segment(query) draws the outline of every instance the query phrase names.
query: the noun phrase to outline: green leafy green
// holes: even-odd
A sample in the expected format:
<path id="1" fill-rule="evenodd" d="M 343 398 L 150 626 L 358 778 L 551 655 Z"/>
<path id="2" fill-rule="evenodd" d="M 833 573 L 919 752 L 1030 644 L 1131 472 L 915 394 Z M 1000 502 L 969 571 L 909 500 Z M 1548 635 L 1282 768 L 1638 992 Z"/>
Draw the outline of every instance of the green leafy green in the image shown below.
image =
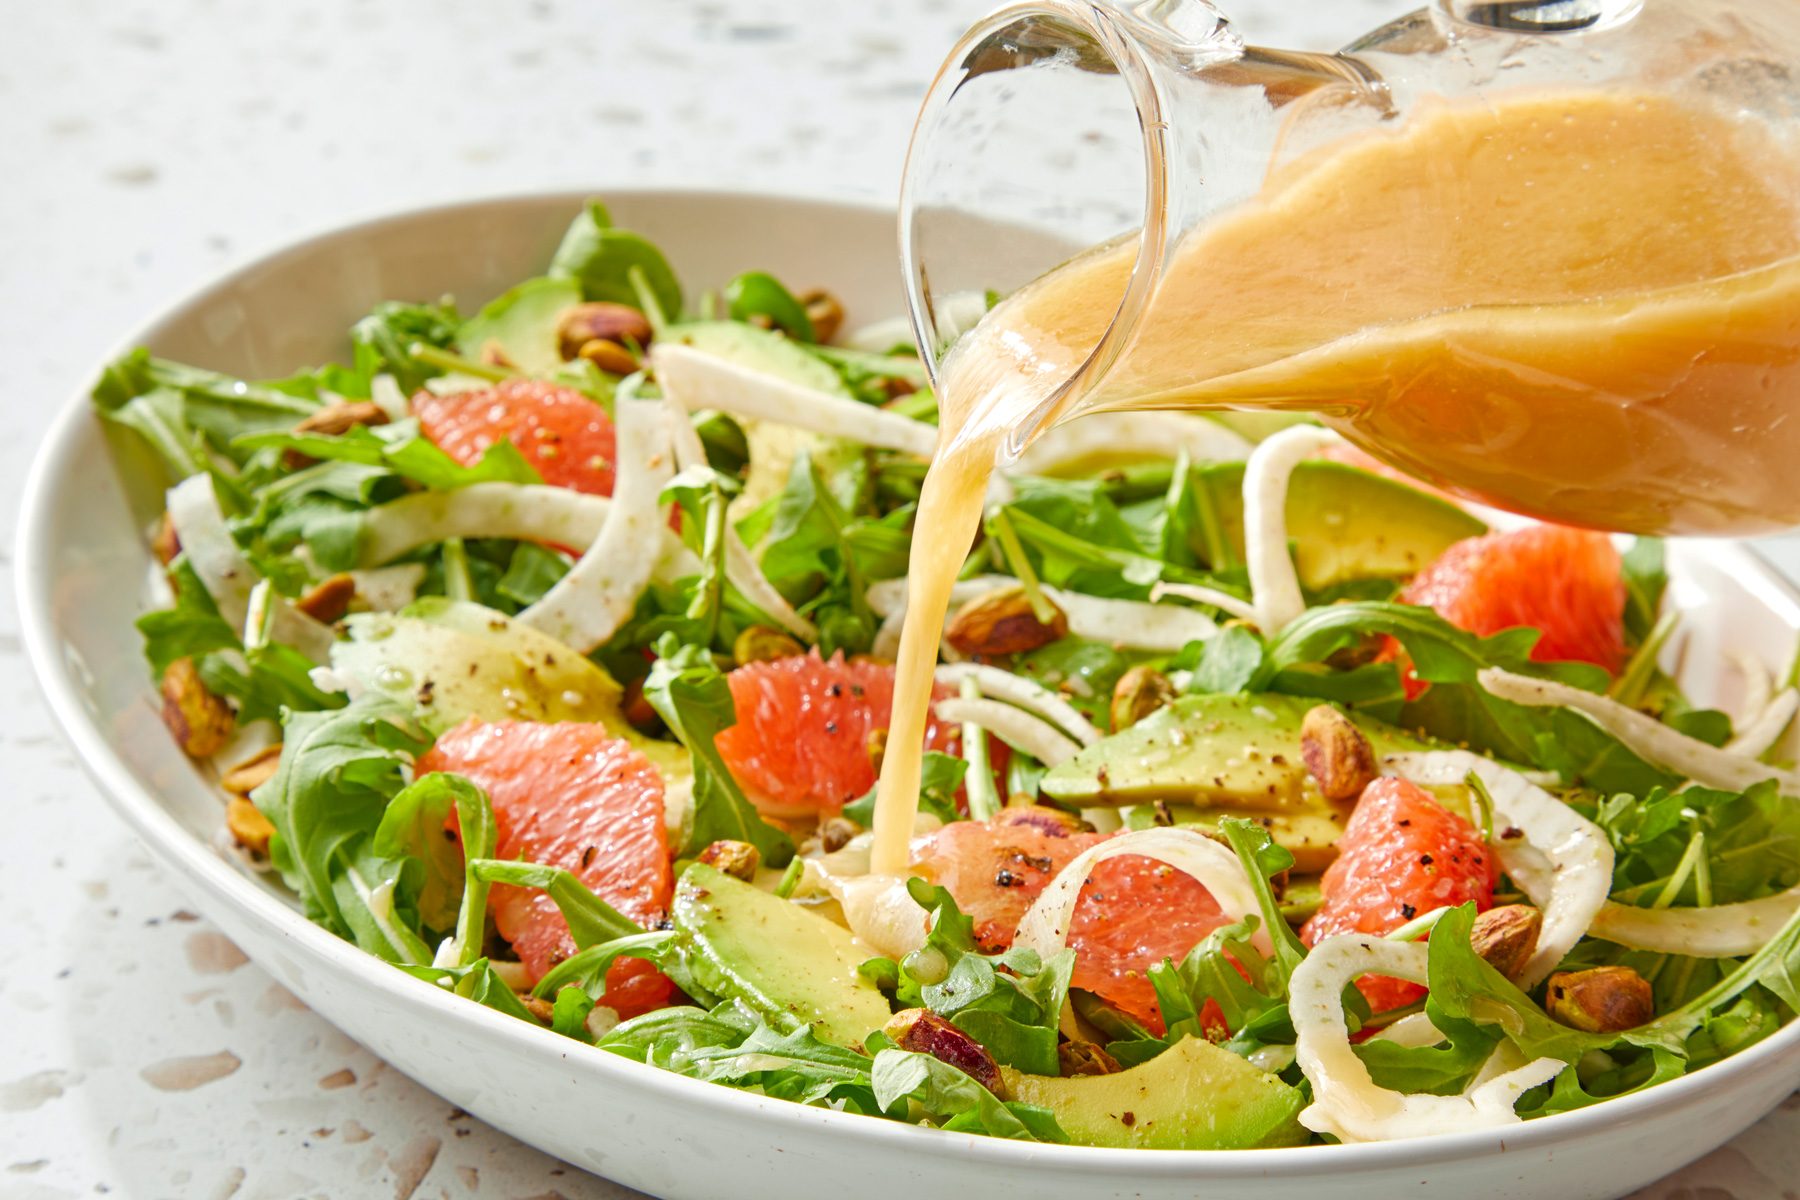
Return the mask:
<path id="1" fill-rule="evenodd" d="M 680 854 L 691 857 L 714 841 L 724 839 L 743 841 L 755 845 L 768 866 L 783 867 L 794 854 L 792 838 L 762 820 L 741 790 L 713 743 L 719 732 L 736 724 L 737 716 L 728 682 L 704 646 L 684 644 L 672 635 L 665 635 L 657 647 L 658 657 L 644 683 L 643 694 L 671 730 L 691 752 L 694 768 L 692 820 L 682 839 Z"/>
<path id="2" fill-rule="evenodd" d="M 415 422 L 409 421 L 373 428 L 359 426 L 342 435 L 282 431 L 248 434 L 233 441 L 237 448 L 250 451 L 268 449 L 297 453 L 313 459 L 383 467 L 405 479 L 432 490 L 452 490 L 481 482 L 542 483 L 541 477 L 508 438 L 489 445 L 475 465 L 463 466 L 419 433 Z"/>
<path id="3" fill-rule="evenodd" d="M 930 914 L 926 944 L 897 964 L 887 959 L 874 959 L 863 965 L 862 974 L 895 993 L 898 1002 L 909 1007 L 923 1006 L 954 1023 L 983 1045 L 997 1061 L 1040 1076 L 1058 1074 L 1058 1026 L 1074 965 L 1074 951 L 1066 949 L 1046 962 L 1035 951 L 1017 947 L 992 956 L 982 954 L 974 935 L 972 919 L 962 913 L 948 890 L 915 878 L 906 884 L 913 899 Z"/>
<path id="4" fill-rule="evenodd" d="M 471 858 L 468 863 L 469 877 L 488 884 L 499 883 L 542 890 L 554 901 L 565 920 L 576 946 L 583 949 L 644 933 L 643 928 L 596 895 L 572 872 L 559 867 L 528 862 Z"/>
<path id="5" fill-rule="evenodd" d="M 376 855 L 395 861 L 398 884 L 408 894 L 424 928 L 439 930 L 454 928 L 454 942 L 450 954 L 437 956 L 443 966 L 468 966 L 480 957 L 487 909 L 488 882 L 469 868 L 494 854 L 496 832 L 492 809 L 485 792 L 462 776 L 434 772 L 416 779 L 389 802 L 373 835 L 372 848 Z M 453 811 L 458 822 L 454 835 L 447 823 Z"/>
<path id="6" fill-rule="evenodd" d="M 1528 656 L 1540 633 L 1530 628 L 1511 629 L 1483 639 L 1452 626 L 1428 608 L 1374 601 L 1355 601 L 1307 610 L 1267 643 L 1265 668 L 1284 690 L 1299 690 L 1307 680 L 1330 681 L 1331 673 L 1308 669 L 1373 634 L 1391 635 L 1405 648 L 1417 678 L 1432 685 L 1404 709 L 1403 722 L 1450 742 L 1470 745 L 1503 759 L 1558 773 L 1564 780 L 1612 792 L 1647 793 L 1652 787 L 1677 785 L 1678 779 L 1644 761 L 1583 715 L 1560 707 L 1525 707 L 1493 697 L 1476 683 L 1478 672 L 1489 665 L 1601 692 L 1608 681 L 1601 669 L 1580 663 L 1538 663 Z"/>
<path id="7" fill-rule="evenodd" d="M 675 319 L 682 313 L 682 287 L 661 251 L 642 236 L 613 226 L 607 207 L 595 200 L 571 224 L 553 258 L 548 272 L 549 276 L 576 280 L 586 300 L 611 302 L 636 306 L 639 298 L 630 278 L 634 271 L 640 273 L 665 318 Z"/>
<path id="8" fill-rule="evenodd" d="M 417 343 L 446 349 L 455 344 L 460 319 L 453 302 L 447 298 L 434 304 L 411 304 L 399 302 L 382 302 L 352 327 L 350 334 L 359 367 L 367 377 L 382 371 L 391 374 L 403 393 L 410 396 L 439 372 L 413 357 L 412 348 Z"/>
<path id="9" fill-rule="evenodd" d="M 372 842 L 390 800 L 402 790 L 411 761 L 428 746 L 407 709 L 373 692 L 335 711 L 291 713 L 285 722 L 283 748 L 276 774 L 254 794 L 255 803 L 276 828 L 270 844 L 270 861 L 303 902 L 310 917 L 383 958 L 399 962 L 427 962 L 431 956 L 416 931 L 416 919 L 390 911 L 379 890 L 385 882 L 392 897 L 393 877 L 383 878 L 386 861 L 374 853 Z"/>
<path id="10" fill-rule="evenodd" d="M 744 322 L 759 323 L 758 318 L 800 342 L 811 343 L 818 341 L 814 327 L 806 308 L 783 284 L 766 272 L 754 271 L 741 274 L 726 284 L 722 292 L 730 319 Z"/>
<path id="11" fill-rule="evenodd" d="M 883 1049 L 875 1056 L 869 1076 L 876 1103 L 884 1110 L 892 1110 L 909 1102 L 949 1130 L 981 1133 L 1009 1139 L 1066 1143 L 1068 1139 L 1048 1110 L 1018 1102 L 1004 1102 L 963 1071 L 932 1056 L 890 1048 Z"/>
<path id="12" fill-rule="evenodd" d="M 956 804 L 956 796 L 969 766 L 964 759 L 934 751 L 925 751 L 922 758 L 919 809 L 947 824 L 962 818 Z M 878 787 L 873 787 L 864 796 L 845 805 L 842 811 L 845 817 L 867 828 L 872 828 Z"/>

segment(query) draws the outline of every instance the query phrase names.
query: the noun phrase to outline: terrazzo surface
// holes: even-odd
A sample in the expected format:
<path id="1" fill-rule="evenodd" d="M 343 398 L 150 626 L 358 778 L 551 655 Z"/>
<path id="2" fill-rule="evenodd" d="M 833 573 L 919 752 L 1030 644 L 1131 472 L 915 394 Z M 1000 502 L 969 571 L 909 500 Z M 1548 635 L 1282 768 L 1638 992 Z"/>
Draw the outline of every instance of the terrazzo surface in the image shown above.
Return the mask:
<path id="1" fill-rule="evenodd" d="M 194 913 L 85 780 L 41 708 L 21 655 L 10 578 L 18 483 L 46 424 L 126 332 L 160 306 L 239 260 L 300 235 L 372 213 L 484 194 L 625 184 L 721 185 L 891 199 L 912 114 L 943 51 L 986 0 L 832 3 L 615 0 L 607 3 L 311 0 L 308 4 L 215 0 L 0 0 L 0 353 L 0 695 L 0 750 L 8 791 L 0 854 L 0 908 L 8 969 L 0 973 L 0 1199 L 357 1197 L 591 1200 L 632 1194 L 544 1156 L 421 1090 L 307 1010 Z M 1793 1195 L 1800 1172 L 1800 1105 L 1792 1101 L 1735 1143 L 1641 1194 L 1654 1200 L 1752 1200 Z M 1244 0 L 1235 16 L 1247 36 L 1278 45 L 1328 49 L 1397 11 L 1375 0 Z M 1792 573 L 1800 553 L 1783 541 L 1771 553 Z"/>

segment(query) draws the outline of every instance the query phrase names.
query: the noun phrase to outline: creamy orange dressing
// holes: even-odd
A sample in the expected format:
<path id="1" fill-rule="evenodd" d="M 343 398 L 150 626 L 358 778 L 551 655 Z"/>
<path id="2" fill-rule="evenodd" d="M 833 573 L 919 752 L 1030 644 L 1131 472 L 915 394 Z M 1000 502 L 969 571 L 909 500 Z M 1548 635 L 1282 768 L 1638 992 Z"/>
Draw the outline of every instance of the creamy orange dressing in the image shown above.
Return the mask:
<path id="1" fill-rule="evenodd" d="M 1159 283 L 1107 378 L 1056 416 L 1125 408 L 1283 408 L 1316 412 L 1355 442 L 1408 471 L 1484 501 L 1568 523 L 1649 533 L 1747 533 L 1800 525 L 1800 422 L 1788 419 L 1800 391 L 1800 173 L 1791 150 L 1762 129 L 1671 99 L 1616 93 L 1569 93 L 1427 109 L 1402 127 L 1302 157 L 1272 172 L 1258 199 L 1205 223 L 1169 252 Z M 974 537 L 998 446 L 1098 345 L 1135 262 L 1135 243 L 1098 247 L 1001 302 L 950 354 L 941 382 L 942 435 L 918 511 L 892 724 L 880 782 L 873 867 L 879 872 L 905 869 L 931 681 L 951 585 Z"/>

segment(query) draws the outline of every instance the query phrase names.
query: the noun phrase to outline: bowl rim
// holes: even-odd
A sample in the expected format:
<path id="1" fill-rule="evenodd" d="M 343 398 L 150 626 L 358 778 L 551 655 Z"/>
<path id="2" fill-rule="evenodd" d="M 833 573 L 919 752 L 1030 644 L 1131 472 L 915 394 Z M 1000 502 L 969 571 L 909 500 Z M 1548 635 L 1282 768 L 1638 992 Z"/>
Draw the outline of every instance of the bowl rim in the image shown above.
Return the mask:
<path id="1" fill-rule="evenodd" d="M 1663 1085 L 1581 1109 L 1512 1125 L 1377 1143 L 1242 1150 L 1139 1150 L 1020 1142 L 926 1128 L 775 1099 L 694 1079 L 589 1047 L 446 993 L 341 940 L 268 892 L 174 819 L 85 708 L 77 671 L 61 652 L 50 534 L 59 494 L 77 482 L 82 453 L 102 444 L 88 394 L 97 369 L 64 405 L 34 454 L 18 519 L 15 589 L 24 649 L 44 703 L 85 772 L 116 812 L 166 867 L 213 902 L 346 974 L 350 982 L 487 1041 L 499 1040 L 515 1055 L 568 1065 L 580 1060 L 599 1080 L 661 1092 L 672 1100 L 754 1120 L 760 1116 L 827 1132 L 847 1148 L 919 1149 L 990 1167 L 1049 1167 L 1115 1177 L 1227 1179 L 1334 1175 L 1345 1171 L 1409 1167 L 1540 1148 L 1636 1124 L 1650 1112 L 1680 1106 L 1700 1091 L 1729 1087 L 1738 1076 L 1773 1064 L 1800 1046 L 1800 1018 L 1750 1048 Z M 516 192 L 400 209 L 333 226 L 250 256 L 167 304 L 136 326 L 105 361 L 158 335 L 245 276 L 340 240 L 431 216 L 566 201 L 572 210 L 596 190 Z M 1737 543 L 1689 543 L 1682 549 L 1735 576 L 1767 606 L 1785 605 L 1790 621 L 1800 617 L 1800 591 L 1753 550 Z M 649 204 L 661 200 L 747 200 L 891 215 L 886 203 L 734 188 L 608 187 L 604 194 Z"/>

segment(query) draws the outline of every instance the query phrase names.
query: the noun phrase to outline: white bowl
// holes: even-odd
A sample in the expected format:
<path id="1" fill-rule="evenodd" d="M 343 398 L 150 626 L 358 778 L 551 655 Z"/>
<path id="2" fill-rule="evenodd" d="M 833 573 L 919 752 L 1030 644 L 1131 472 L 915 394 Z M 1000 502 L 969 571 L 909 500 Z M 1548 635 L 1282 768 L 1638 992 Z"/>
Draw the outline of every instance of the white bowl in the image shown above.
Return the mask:
<path id="1" fill-rule="evenodd" d="M 1236 1198 L 1421 1195 L 1421 1184 L 1457 1197 L 1614 1197 L 1657 1178 L 1734 1137 L 1800 1084 L 1800 1021 L 1740 1055 L 1648 1092 L 1520 1126 L 1395 1143 L 1239 1152 L 1139 1152 L 1013 1143 L 804 1107 L 683 1078 L 595 1050 L 457 998 L 397 971 L 306 921 L 287 898 L 214 848 L 222 814 L 219 792 L 176 748 L 160 723 L 133 626 L 148 556 L 142 531 L 161 505 L 153 467 L 139 447 L 104 430 L 80 394 L 56 423 L 32 470 L 22 519 L 18 577 L 25 643 L 48 703 L 92 778 L 201 910 L 307 1004 L 429 1089 L 519 1138 L 597 1173 L 660 1196 L 786 1200 L 834 1186 L 870 1200 L 1013 1190 L 1048 1198 L 1177 1197 L 1204 1191 Z M 572 194 L 493 200 L 404 214 L 325 234 L 242 268 L 177 305 L 128 339 L 166 356 L 253 377 L 281 375 L 344 353 L 346 327 L 377 300 L 454 294 L 467 308 L 542 268 L 582 197 Z M 852 323 L 901 312 L 892 214 L 880 208 L 755 195 L 642 191 L 607 194 L 617 220 L 658 240 L 690 286 L 714 285 L 747 268 L 767 269 L 799 284 L 828 284 L 843 297 Z M 1800 622 L 1796 593 L 1746 550 L 1723 543 L 1675 547 L 1671 601 L 1693 614 L 1685 681 L 1701 700 L 1730 699 L 1722 652 L 1739 652 L 1782 665 Z"/>

